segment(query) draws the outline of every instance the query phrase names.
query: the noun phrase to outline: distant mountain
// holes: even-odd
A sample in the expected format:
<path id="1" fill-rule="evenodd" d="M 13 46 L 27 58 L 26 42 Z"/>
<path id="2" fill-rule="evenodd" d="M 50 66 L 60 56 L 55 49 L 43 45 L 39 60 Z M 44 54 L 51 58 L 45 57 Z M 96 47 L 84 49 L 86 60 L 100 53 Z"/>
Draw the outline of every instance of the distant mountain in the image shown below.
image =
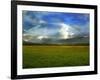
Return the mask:
<path id="1" fill-rule="evenodd" d="M 72 38 L 64 40 L 60 40 L 59 43 L 61 42 L 62 45 L 62 43 L 65 44 L 89 44 L 89 37 L 74 37 L 76 38 Z"/>

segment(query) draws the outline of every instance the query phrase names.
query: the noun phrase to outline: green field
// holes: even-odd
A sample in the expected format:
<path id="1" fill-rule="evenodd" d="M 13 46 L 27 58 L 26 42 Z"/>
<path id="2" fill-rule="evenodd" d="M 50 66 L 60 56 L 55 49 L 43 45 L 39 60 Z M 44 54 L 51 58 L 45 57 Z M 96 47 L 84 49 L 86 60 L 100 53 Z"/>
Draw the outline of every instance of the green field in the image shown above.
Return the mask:
<path id="1" fill-rule="evenodd" d="M 54 45 L 50 46 L 46 45 L 45 46 L 39 45 L 23 45 L 23 68 L 36 68 L 51 67 L 56 67 L 71 66 L 82 66 L 89 65 L 89 46 L 52 46 Z"/>

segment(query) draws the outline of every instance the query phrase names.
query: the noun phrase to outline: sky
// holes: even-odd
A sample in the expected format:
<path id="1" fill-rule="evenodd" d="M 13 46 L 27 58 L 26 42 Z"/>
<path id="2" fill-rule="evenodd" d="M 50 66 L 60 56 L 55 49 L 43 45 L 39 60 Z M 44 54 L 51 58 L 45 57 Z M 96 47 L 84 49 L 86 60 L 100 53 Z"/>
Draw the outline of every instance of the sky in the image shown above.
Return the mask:
<path id="1" fill-rule="evenodd" d="M 89 36 L 89 16 L 90 18 L 89 14 L 85 13 L 76 13 L 60 12 L 53 12 L 37 11 L 31 11 L 23 10 L 22 14 L 23 16 L 23 21 L 22 19 L 23 25 L 23 35 L 25 40 L 28 41 L 33 41 L 40 40 L 48 38 L 53 39 L 67 39 L 72 38 L 76 36 Z"/>

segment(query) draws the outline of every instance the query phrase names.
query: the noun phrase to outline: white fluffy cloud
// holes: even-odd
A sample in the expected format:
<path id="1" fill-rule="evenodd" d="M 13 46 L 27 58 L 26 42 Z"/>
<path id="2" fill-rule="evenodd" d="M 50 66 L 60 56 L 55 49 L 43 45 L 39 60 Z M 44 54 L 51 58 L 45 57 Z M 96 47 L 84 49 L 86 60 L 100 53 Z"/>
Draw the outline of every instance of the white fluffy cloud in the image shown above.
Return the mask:
<path id="1" fill-rule="evenodd" d="M 67 39 L 75 37 L 79 32 L 79 29 L 73 27 L 69 25 L 62 23 L 57 23 L 56 26 L 55 30 L 54 28 L 50 28 L 49 30 L 48 26 L 42 26 L 41 28 L 41 24 L 36 26 L 37 27 L 32 27 L 32 28 L 26 31 L 26 34 L 25 32 L 23 36 L 25 41 L 29 41 L 33 42 L 36 41 L 34 42 L 38 41 L 37 42 L 42 40 L 45 39 L 59 40 L 60 39 Z"/>

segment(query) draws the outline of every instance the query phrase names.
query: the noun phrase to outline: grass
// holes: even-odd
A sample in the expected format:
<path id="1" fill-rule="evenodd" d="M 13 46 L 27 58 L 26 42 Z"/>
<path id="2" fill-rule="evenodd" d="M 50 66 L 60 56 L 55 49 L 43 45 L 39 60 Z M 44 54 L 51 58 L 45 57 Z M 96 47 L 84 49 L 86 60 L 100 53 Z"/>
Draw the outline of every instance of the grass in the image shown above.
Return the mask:
<path id="1" fill-rule="evenodd" d="M 44 46 L 40 45 L 36 46 L 38 45 L 33 45 L 27 46 L 29 45 L 24 45 L 23 48 L 23 68 L 36 68 L 51 67 L 57 67 L 72 66 L 82 66 L 89 65 L 89 46 L 62 46 L 64 45 L 60 46 L 52 46 L 54 45 L 50 46 L 46 45 Z"/>

